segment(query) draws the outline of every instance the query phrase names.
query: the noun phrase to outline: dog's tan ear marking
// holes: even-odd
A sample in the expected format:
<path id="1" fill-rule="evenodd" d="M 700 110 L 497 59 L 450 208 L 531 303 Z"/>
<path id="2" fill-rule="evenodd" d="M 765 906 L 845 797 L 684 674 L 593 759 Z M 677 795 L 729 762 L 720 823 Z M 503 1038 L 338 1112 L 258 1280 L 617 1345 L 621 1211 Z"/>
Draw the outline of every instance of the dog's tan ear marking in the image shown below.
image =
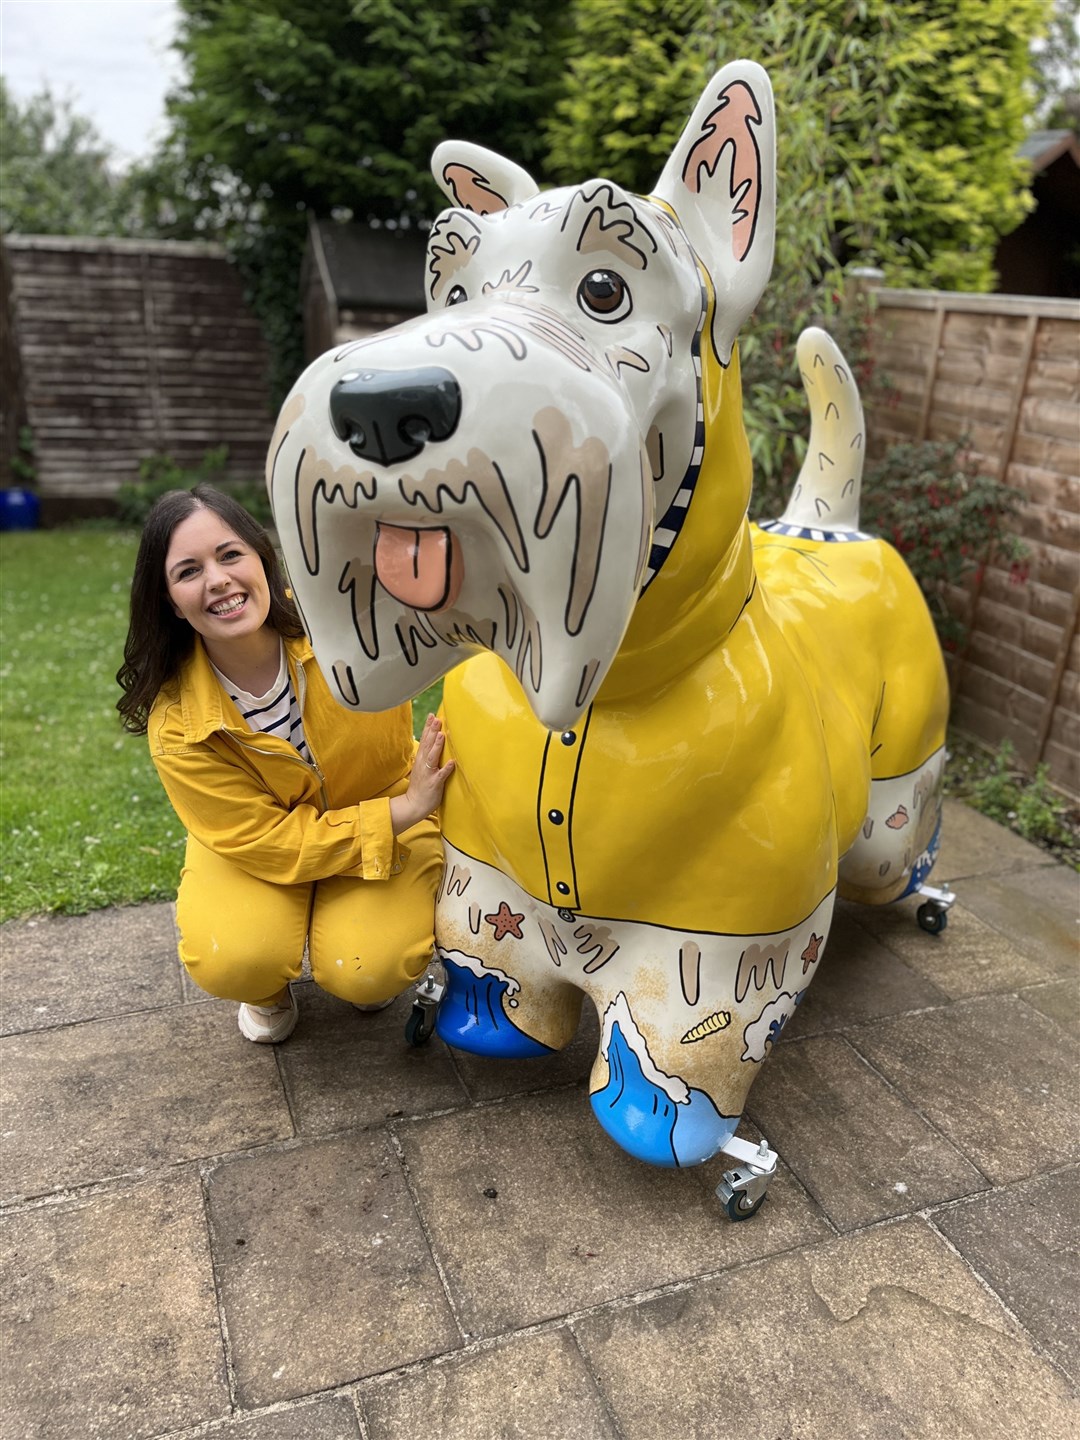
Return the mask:
<path id="1" fill-rule="evenodd" d="M 691 147 L 684 165 L 683 182 L 692 193 L 700 193 L 703 187 L 702 171 L 706 172 L 704 184 L 715 174 L 725 150 L 731 146 L 730 189 L 733 206 L 731 239 L 734 257 L 741 262 L 752 247 L 761 197 L 761 157 L 755 131 L 761 128 L 762 118 L 754 93 L 744 81 L 738 81 L 721 92 L 718 105 L 703 121 L 699 140 Z"/>
<path id="2" fill-rule="evenodd" d="M 507 208 L 508 201 L 491 188 L 486 177 L 470 167 L 462 164 L 451 164 L 443 167 L 443 188 L 449 191 L 458 206 L 481 216 L 492 214 Z"/>
<path id="3" fill-rule="evenodd" d="M 485 148 L 465 142 L 447 141 L 437 147 L 432 157 L 432 171 L 437 184 L 455 205 L 482 216 L 496 214 L 514 205 L 531 199 L 538 194 L 538 187 L 529 174 L 511 161 Z"/>
<path id="4" fill-rule="evenodd" d="M 725 67 L 708 83 L 656 186 L 655 195 L 671 207 L 710 278 L 716 295 L 711 337 L 720 362 L 727 364 L 740 326 L 755 306 L 771 271 L 775 221 L 775 122 L 771 87 L 764 71 L 752 62 L 737 61 Z"/>

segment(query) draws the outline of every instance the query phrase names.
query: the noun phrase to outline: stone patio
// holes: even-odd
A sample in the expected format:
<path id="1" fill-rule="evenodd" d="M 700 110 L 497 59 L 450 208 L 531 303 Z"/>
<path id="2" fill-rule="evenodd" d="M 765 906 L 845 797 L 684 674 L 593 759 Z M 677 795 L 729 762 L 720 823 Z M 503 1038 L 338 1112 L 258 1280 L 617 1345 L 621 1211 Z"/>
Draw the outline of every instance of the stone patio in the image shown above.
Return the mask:
<path id="1" fill-rule="evenodd" d="M 1031 1436 L 1043 1440 L 1080 1434 L 1080 982 L 1077 874 L 953 801 L 937 876 L 950 878 L 960 897 L 940 938 L 917 929 L 912 901 L 879 912 L 841 905 L 820 976 L 754 1086 L 742 1135 L 766 1134 L 782 1165 L 758 1216 L 732 1224 L 713 1194 L 728 1160 L 684 1172 L 653 1171 L 618 1151 L 591 1118 L 585 1085 L 598 1034 L 594 1016 L 560 1057 L 506 1064 L 403 1043 L 410 1000 L 364 1015 L 301 983 L 299 1029 L 283 1047 L 255 1047 L 238 1035 L 234 1006 L 205 998 L 185 980 L 175 958 L 171 906 L 153 906 L 3 926 L 3 1353 L 0 1418 L 2 1440 L 195 1440 L 392 1440 L 420 1435 L 440 1440 L 664 1440 Z"/>

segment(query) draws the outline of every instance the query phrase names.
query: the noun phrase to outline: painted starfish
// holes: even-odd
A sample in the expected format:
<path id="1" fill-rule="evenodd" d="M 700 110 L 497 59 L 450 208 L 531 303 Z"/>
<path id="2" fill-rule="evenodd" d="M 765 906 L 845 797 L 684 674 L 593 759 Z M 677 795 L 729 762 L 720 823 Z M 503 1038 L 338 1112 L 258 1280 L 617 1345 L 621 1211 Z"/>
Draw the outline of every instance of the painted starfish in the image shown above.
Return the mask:
<path id="1" fill-rule="evenodd" d="M 518 939 L 522 939 L 521 924 L 525 918 L 523 914 L 513 914 L 505 901 L 500 903 L 497 913 L 485 915 L 484 919 L 494 927 L 494 939 L 499 942 L 509 934 Z"/>
<path id="2" fill-rule="evenodd" d="M 803 975 L 807 972 L 811 964 L 816 963 L 819 957 L 819 950 L 824 938 L 812 932 L 808 945 L 801 955 L 803 963 Z"/>

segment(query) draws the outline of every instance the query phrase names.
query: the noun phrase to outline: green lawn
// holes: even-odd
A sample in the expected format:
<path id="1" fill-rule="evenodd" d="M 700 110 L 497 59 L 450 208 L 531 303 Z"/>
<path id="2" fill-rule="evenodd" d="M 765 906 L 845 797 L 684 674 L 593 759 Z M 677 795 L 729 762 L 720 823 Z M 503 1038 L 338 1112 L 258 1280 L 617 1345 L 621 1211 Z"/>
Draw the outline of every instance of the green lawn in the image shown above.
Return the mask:
<path id="1" fill-rule="evenodd" d="M 126 633 L 129 584 L 137 545 L 137 534 L 102 526 L 0 535 L 0 920 L 38 912 L 82 913 L 102 906 L 174 898 L 185 839 L 150 762 L 145 738 L 124 733 L 114 706 L 119 694 L 115 681 Z M 414 713 L 421 717 L 438 704 L 439 685 L 414 701 Z"/>
<path id="2" fill-rule="evenodd" d="M 81 912 L 109 904 L 173 897 L 185 840 L 150 763 L 145 739 L 123 733 L 114 705 L 119 694 L 115 681 L 126 631 L 129 582 L 137 543 L 135 534 L 101 527 L 0 535 L 0 741 L 3 775 L 0 797 L 0 872 L 3 880 L 0 918 L 40 911 Z"/>

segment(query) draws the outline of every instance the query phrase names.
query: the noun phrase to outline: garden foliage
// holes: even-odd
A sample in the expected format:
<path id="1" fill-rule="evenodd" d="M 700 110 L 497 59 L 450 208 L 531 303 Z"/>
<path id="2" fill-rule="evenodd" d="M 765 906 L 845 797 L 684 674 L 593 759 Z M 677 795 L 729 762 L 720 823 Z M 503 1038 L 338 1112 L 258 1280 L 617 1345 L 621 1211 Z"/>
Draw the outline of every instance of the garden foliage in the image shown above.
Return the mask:
<path id="1" fill-rule="evenodd" d="M 0 186 L 0 229 L 3 233 L 108 236 L 141 233 L 142 227 L 133 178 L 116 173 L 110 165 L 110 149 L 90 120 L 76 114 L 68 101 L 56 98 L 47 88 L 20 104 L 0 76 L 0 152 L 3 158 L 3 182 Z"/>
<path id="2" fill-rule="evenodd" d="M 1023 493 L 982 472 L 962 442 L 929 441 L 892 446 L 879 461 L 868 466 L 863 480 L 861 516 L 862 527 L 892 543 L 905 558 L 926 599 L 944 648 L 959 651 L 966 641 L 971 618 L 962 593 L 972 579 L 979 585 L 984 568 L 992 562 L 1019 575 L 1026 547 L 1007 523 L 1020 512 Z"/>
<path id="3" fill-rule="evenodd" d="M 265 485 L 260 478 L 238 480 L 226 478 L 228 447 L 223 445 L 206 451 L 200 461 L 192 466 L 182 466 L 168 453 L 156 453 L 145 456 L 140 460 L 138 481 L 121 485 L 116 496 L 116 515 L 121 524 L 141 528 L 156 500 L 170 490 L 181 489 L 189 490 L 200 483 L 208 483 L 229 493 L 263 525 L 272 525 L 272 514 Z"/>
<path id="4" fill-rule="evenodd" d="M 633 191 L 648 193 L 708 74 L 735 57 L 757 58 L 766 65 L 777 97 L 778 199 L 776 258 L 772 278 L 740 342 L 748 434 L 755 467 L 754 514 L 776 514 L 782 508 L 806 450 L 806 406 L 794 361 L 794 342 L 806 324 L 822 324 L 834 334 L 865 390 L 875 376 L 870 332 L 858 299 L 845 292 L 844 272 L 854 264 L 882 267 L 886 283 L 964 289 L 990 288 L 996 238 L 1019 223 L 1029 202 L 1016 147 L 1024 132 L 1029 46 L 1051 8 L 1047 0 L 918 0 L 814 0 L 776 0 L 764 7 L 755 0 L 576 0 L 571 16 L 567 89 L 546 129 L 552 170 L 564 181 L 604 173 Z"/>
<path id="5" fill-rule="evenodd" d="M 357 0 L 330 6 L 321 0 L 181 0 L 179 49 L 188 77 L 169 102 L 172 130 L 162 174 L 162 203 L 175 212 L 177 227 L 227 240 L 236 255 L 274 352 L 276 391 L 286 390 L 301 367 L 299 277 L 308 214 L 404 228 L 426 225 L 443 206 L 429 171 L 431 151 L 446 136 L 499 145 L 525 165 L 542 165 L 540 120 L 551 108 L 561 82 L 560 24 L 564 6 L 557 0 L 517 0 L 513 6 L 486 6 L 459 0 L 405 6 L 389 0 Z"/>

